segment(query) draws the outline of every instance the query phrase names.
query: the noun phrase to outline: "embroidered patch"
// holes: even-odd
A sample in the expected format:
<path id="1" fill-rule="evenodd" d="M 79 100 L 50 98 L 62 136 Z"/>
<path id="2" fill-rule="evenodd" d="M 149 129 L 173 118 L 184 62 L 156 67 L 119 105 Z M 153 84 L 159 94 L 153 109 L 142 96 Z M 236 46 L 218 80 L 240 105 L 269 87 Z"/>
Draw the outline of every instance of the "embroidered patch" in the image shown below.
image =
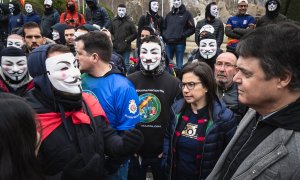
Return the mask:
<path id="1" fill-rule="evenodd" d="M 139 98 L 140 103 L 139 106 L 141 122 L 146 123 L 150 123 L 157 119 L 157 118 L 160 114 L 161 110 L 161 105 L 160 101 L 157 96 L 151 93 L 147 93 L 140 95 Z"/>
<path id="2" fill-rule="evenodd" d="M 130 112 L 130 113 L 135 114 L 137 111 L 137 106 L 135 100 L 131 100 L 130 99 L 128 108 Z"/>

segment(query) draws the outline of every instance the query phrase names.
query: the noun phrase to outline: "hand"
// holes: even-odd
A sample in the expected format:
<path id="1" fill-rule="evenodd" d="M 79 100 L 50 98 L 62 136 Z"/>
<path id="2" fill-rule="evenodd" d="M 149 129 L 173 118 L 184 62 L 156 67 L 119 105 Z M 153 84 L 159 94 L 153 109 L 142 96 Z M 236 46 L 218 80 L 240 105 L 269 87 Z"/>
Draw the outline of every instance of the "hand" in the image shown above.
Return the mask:
<path id="1" fill-rule="evenodd" d="M 132 129 L 124 132 L 123 141 L 123 146 L 125 150 L 126 153 L 128 153 L 128 155 L 138 151 L 141 147 L 143 145 L 144 139 L 142 132 L 136 128 L 134 128 Z"/>

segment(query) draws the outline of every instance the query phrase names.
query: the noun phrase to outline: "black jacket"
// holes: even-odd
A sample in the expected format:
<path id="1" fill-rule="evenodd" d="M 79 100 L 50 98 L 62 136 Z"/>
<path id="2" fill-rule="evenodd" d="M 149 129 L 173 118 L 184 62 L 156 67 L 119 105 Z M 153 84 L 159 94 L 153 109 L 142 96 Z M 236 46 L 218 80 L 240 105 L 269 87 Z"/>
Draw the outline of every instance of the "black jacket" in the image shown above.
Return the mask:
<path id="1" fill-rule="evenodd" d="M 195 42 L 199 47 L 199 37 L 200 30 L 203 26 L 208 24 L 212 26 L 214 28 L 214 32 L 213 35 L 215 36 L 217 43 L 217 44 L 220 49 L 221 44 L 223 43 L 224 35 L 224 26 L 222 21 L 216 18 L 211 21 L 209 21 L 206 19 L 201 20 L 197 22 L 195 32 Z"/>
<path id="2" fill-rule="evenodd" d="M 51 13 L 47 14 L 47 13 L 42 16 L 41 21 L 40 27 L 42 32 L 43 36 L 45 36 L 52 39 L 52 34 L 51 34 L 52 32 L 50 27 L 51 27 L 57 23 L 59 23 L 60 17 L 60 16 L 57 10 L 56 9 L 52 9 Z"/>
<path id="3" fill-rule="evenodd" d="M 172 8 L 171 12 L 169 12 L 166 16 L 164 23 L 163 36 L 164 41 L 167 43 L 177 44 L 182 43 L 186 44 L 186 38 L 192 35 L 195 31 L 195 27 L 193 17 L 191 13 L 187 10 L 186 11 L 186 7 L 182 4 L 178 9 Z"/>
<path id="4" fill-rule="evenodd" d="M 126 16 L 122 18 L 118 17 L 118 16 L 113 19 L 109 28 L 109 30 L 111 33 L 112 34 L 113 48 L 117 53 L 121 53 L 125 51 L 130 51 L 131 49 L 131 42 L 135 40 L 137 36 L 137 31 L 134 23 L 126 14 Z"/>
<path id="5" fill-rule="evenodd" d="M 90 117 L 91 124 L 74 124 L 70 117 L 66 117 L 65 121 L 47 136 L 42 142 L 39 151 L 38 157 L 40 160 L 45 175 L 50 179 L 59 179 L 63 177 L 62 179 L 103 179 L 105 172 L 104 167 L 105 159 L 105 155 L 116 157 L 124 155 L 124 151 L 122 139 L 109 125 L 103 116 L 96 116 L 92 117 L 91 112 L 86 102 L 83 105 L 84 112 Z M 40 117 L 41 114 L 46 115 L 55 112 L 53 104 L 44 97 L 38 89 L 34 89 L 26 95 L 26 100 Z"/>
<path id="6" fill-rule="evenodd" d="M 152 27 L 151 25 L 153 24 L 155 31 L 156 34 L 161 35 L 163 31 L 163 27 L 164 23 L 163 17 L 157 14 L 153 15 L 148 12 L 147 11 L 146 15 L 142 15 L 139 20 L 138 22 L 138 26 L 137 43 L 137 47 L 139 47 L 140 43 L 140 37 L 142 29 L 144 26 L 148 26 Z"/>

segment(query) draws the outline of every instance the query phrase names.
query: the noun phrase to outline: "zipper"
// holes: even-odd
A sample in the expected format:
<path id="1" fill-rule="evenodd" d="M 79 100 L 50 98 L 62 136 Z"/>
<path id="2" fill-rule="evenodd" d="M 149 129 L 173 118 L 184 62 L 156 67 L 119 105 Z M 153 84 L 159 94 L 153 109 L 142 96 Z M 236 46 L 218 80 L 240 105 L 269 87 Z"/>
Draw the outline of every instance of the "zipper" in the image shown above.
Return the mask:
<path id="1" fill-rule="evenodd" d="M 224 179 L 228 173 L 230 167 L 241 151 L 244 147 L 249 141 L 253 135 L 253 134 L 256 129 L 259 122 L 259 119 L 256 124 L 252 129 L 251 133 L 247 140 L 240 149 L 237 153 L 236 155 L 229 165 L 229 167 L 228 167 L 226 172 L 223 178 L 223 180 L 224 180 Z"/>
<path id="2" fill-rule="evenodd" d="M 208 130 L 205 134 L 205 139 L 203 143 L 202 155 L 204 155 L 204 151 L 205 153 L 204 148 L 205 144 L 207 135 L 208 135 L 211 130 L 212 129 L 214 129 L 212 127 L 216 125 L 214 123 Z M 203 158 L 205 156 L 202 156 L 200 163 L 199 178 L 200 180 L 201 178 L 201 170 Z M 209 125 L 209 121 L 213 121 L 212 120 L 208 120 L 207 125 L 208 126 Z"/>
<path id="3" fill-rule="evenodd" d="M 170 180 L 172 179 L 172 175 L 173 163 L 173 142 L 174 134 L 176 130 L 176 127 L 178 123 L 178 120 L 177 115 L 173 109 L 172 107 L 171 109 L 176 119 L 176 122 L 174 127 L 174 131 L 173 132 L 169 132 L 171 133 L 170 148 L 171 148 L 170 151 L 171 160 L 170 165 L 170 169 L 169 167 L 170 171 L 169 174 L 170 174 L 168 178 Z"/>

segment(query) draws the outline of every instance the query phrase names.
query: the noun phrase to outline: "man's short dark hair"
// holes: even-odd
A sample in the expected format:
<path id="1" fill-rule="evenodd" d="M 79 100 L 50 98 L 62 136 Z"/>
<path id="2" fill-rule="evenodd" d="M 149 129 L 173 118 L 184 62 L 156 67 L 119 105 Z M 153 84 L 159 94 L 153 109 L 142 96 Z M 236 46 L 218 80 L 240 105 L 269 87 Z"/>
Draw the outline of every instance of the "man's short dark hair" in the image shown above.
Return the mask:
<path id="1" fill-rule="evenodd" d="M 150 35 L 155 35 L 155 33 L 152 27 L 148 26 L 143 26 L 141 30 L 141 33 L 144 29 L 145 30 L 150 32 Z"/>
<path id="2" fill-rule="evenodd" d="M 112 45 L 110 40 L 108 36 L 103 32 L 90 32 L 76 38 L 75 41 L 82 41 L 84 45 L 84 49 L 87 53 L 91 54 L 93 53 L 97 53 L 100 58 L 105 62 L 110 62 L 112 53 Z"/>
<path id="3" fill-rule="evenodd" d="M 64 31 L 70 29 L 74 29 L 75 31 L 75 27 L 71 26 L 67 26 L 64 30 Z"/>
<path id="4" fill-rule="evenodd" d="M 300 25 L 293 22 L 281 22 L 283 23 L 274 24 L 258 28 L 254 30 L 248 34 L 242 37 L 241 41 L 239 42 L 236 50 L 239 55 L 243 57 L 254 57 L 259 59 L 261 67 L 265 74 L 267 80 L 276 77 L 284 77 L 287 73 L 291 73 L 291 81 L 288 87 L 292 90 L 300 90 Z"/>
<path id="5" fill-rule="evenodd" d="M 65 46 L 67 45 L 57 44 L 53 44 L 52 46 L 51 44 L 47 51 L 47 56 L 48 58 L 49 54 L 56 52 L 66 53 L 70 53 L 71 52 L 69 48 L 70 47 Z"/>
<path id="6" fill-rule="evenodd" d="M 22 36 L 25 37 L 25 29 L 31 29 L 36 28 L 40 29 L 40 33 L 41 31 L 41 30 L 39 26 L 36 22 L 28 22 L 23 25 L 23 29 Z"/>

